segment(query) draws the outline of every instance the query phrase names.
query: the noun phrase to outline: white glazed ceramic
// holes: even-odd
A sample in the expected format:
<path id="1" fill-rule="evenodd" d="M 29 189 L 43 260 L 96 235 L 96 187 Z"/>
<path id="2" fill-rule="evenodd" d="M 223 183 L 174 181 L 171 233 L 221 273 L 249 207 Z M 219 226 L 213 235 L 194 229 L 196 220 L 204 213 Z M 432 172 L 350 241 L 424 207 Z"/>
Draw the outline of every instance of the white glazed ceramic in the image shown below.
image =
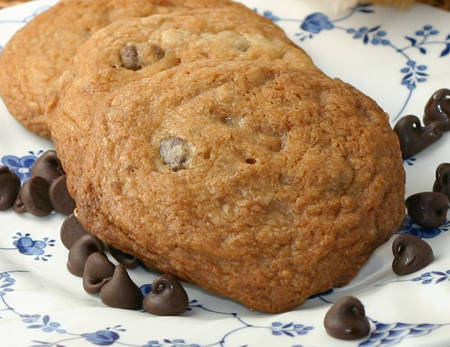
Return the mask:
<path id="1" fill-rule="evenodd" d="M 59 230 L 64 217 L 55 214 L 41 218 L 26 214 L 17 215 L 12 210 L 0 213 L 0 346 L 81 346 L 110 345 L 160 347 L 177 346 L 290 346 L 433 346 L 450 347 L 450 224 L 431 230 L 422 229 L 407 219 L 399 232 L 410 233 L 424 238 L 433 247 L 435 259 L 429 266 L 413 274 L 401 277 L 394 275 L 391 269 L 392 257 L 391 249 L 392 239 L 376 251 L 357 277 L 346 287 L 332 290 L 310 299 L 304 305 L 290 312 L 274 315 L 252 312 L 234 302 L 208 293 L 193 285 L 186 285 L 191 302 L 189 311 L 178 317 L 157 317 L 141 311 L 129 311 L 109 308 L 103 305 L 97 295 L 88 295 L 83 291 L 80 278 L 71 275 L 66 269 L 67 251 L 60 242 Z M 287 0 L 241 0 L 248 6 L 279 24 L 291 38 L 311 55 L 317 65 L 331 76 L 340 78 L 354 85 L 373 98 L 390 114 L 392 125 L 401 116 L 411 113 L 421 117 L 425 103 L 435 90 L 450 86 L 450 14 L 427 6 L 417 5 L 406 11 L 367 5 L 360 5 L 339 17 L 313 1 Z M 18 173 L 22 180 L 28 179 L 31 165 L 42 152 L 52 147 L 51 143 L 28 132 L 9 115 L 0 101 L 0 161 Z M 333 302 L 343 295 L 355 295 L 362 301 L 372 325 L 371 336 L 357 341 L 340 341 L 328 336 L 323 327 L 323 317 Z M 436 144 L 403 163 L 407 173 L 407 195 L 421 191 L 430 191 L 434 181 L 435 169 L 441 162 L 450 162 L 450 134 L 445 134 Z M 55 1 L 39 0 L 0 11 L 0 45 L 4 46 L 12 35 L 34 16 L 52 5 Z M 130 271 L 132 278 L 145 292 L 156 275 L 142 269 Z"/>

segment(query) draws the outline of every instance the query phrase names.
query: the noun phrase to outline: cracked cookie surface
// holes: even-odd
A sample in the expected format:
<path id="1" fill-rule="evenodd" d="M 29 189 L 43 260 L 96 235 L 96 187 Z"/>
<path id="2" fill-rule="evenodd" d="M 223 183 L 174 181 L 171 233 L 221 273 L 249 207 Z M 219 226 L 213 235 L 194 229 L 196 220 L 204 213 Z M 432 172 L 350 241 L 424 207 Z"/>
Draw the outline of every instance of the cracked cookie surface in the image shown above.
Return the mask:
<path id="1" fill-rule="evenodd" d="M 250 20 L 240 10 L 228 7 L 219 9 L 201 9 L 116 22 L 97 32 L 80 48 L 74 60 L 74 68 L 65 72 L 58 81 L 55 96 L 47 111 L 47 122 L 52 126 L 52 136 L 58 147 L 58 155 L 67 161 L 75 162 L 80 168 L 84 153 L 86 134 L 90 132 L 92 118 L 99 117 L 106 107 L 101 104 L 108 102 L 110 93 L 128 84 L 157 74 L 164 73 L 174 67 L 191 62 L 214 59 L 223 61 L 240 60 L 263 60 L 269 62 L 282 61 L 298 68 L 316 69 L 308 55 L 294 44 L 276 27 L 259 20 Z"/>
<path id="2" fill-rule="evenodd" d="M 215 7 L 234 7 L 246 16 L 268 23 L 268 20 L 264 19 L 242 5 L 225 0 L 76 0 L 66 0 L 60 2 L 47 11 L 39 15 L 15 34 L 5 47 L 0 56 L 0 93 L 11 114 L 27 128 L 40 136 L 50 137 L 49 128 L 45 121 L 44 113 L 49 95 L 53 89 L 53 83 L 71 64 L 78 47 L 96 31 L 117 20 L 128 18 L 143 17 L 158 13 L 167 13 L 195 8 Z"/>
<path id="3" fill-rule="evenodd" d="M 388 122 L 387 116 L 372 100 L 342 81 L 329 78 L 314 69 L 298 70 L 283 62 L 242 61 L 226 62 L 211 60 L 177 66 L 155 76 L 132 83 L 112 93 L 102 117 L 94 117 L 85 155 L 91 159 L 84 162 L 81 170 L 62 158 L 77 206 L 77 215 L 84 226 L 104 241 L 143 260 L 147 265 L 195 283 L 216 293 L 233 298 L 250 308 L 267 312 L 278 312 L 294 308 L 313 294 L 344 284 L 352 279 L 374 250 L 395 232 L 404 218 L 404 173 L 398 141 Z"/>

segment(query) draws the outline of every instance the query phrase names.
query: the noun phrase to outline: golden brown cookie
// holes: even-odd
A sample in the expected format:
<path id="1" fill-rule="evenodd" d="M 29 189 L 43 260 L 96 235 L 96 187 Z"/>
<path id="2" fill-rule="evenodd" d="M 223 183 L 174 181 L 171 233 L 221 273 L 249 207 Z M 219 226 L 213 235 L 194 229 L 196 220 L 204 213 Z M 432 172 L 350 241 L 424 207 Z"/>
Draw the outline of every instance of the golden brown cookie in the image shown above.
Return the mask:
<path id="1" fill-rule="evenodd" d="M 268 23 L 268 20 L 263 19 L 242 5 L 225 0 L 71 0 L 60 2 L 49 10 L 39 15 L 21 30 L 17 32 L 4 49 L 0 56 L 0 93 L 9 110 L 25 127 L 39 135 L 49 137 L 49 131 L 43 116 L 49 92 L 53 89 L 53 83 L 70 64 L 78 48 L 92 33 L 118 19 L 142 17 L 157 13 L 166 13 L 178 10 L 193 8 L 232 6 L 248 16 Z"/>
<path id="2" fill-rule="evenodd" d="M 175 67 L 149 78 L 132 83 L 111 94 L 99 117 L 94 118 L 82 170 L 61 158 L 77 204 L 77 215 L 84 226 L 108 244 L 135 255 L 151 267 L 174 274 L 214 292 L 238 300 L 249 308 L 267 312 L 277 312 L 290 309 L 302 303 L 311 295 L 346 283 L 353 278 L 374 250 L 397 230 L 404 216 L 404 174 L 398 140 L 389 125 L 387 116 L 373 101 L 351 86 L 336 79 L 331 79 L 314 69 L 299 70 L 282 62 L 243 61 L 225 62 L 210 60 Z"/>
<path id="3" fill-rule="evenodd" d="M 132 82 L 151 76 L 178 65 L 201 60 L 215 59 L 224 61 L 231 60 L 261 60 L 272 62 L 280 60 L 298 68 L 316 69 L 308 55 L 291 42 L 277 27 L 259 20 L 250 20 L 237 9 L 229 7 L 218 9 L 206 9 L 172 13 L 167 15 L 154 15 L 146 18 L 118 21 L 95 33 L 79 50 L 74 60 L 74 67 L 63 74 L 58 83 L 47 113 L 47 122 L 52 125 L 52 138 L 60 145 L 58 154 L 67 161 L 76 162 L 80 168 L 83 156 L 86 134 L 91 130 L 90 119 L 104 109 L 98 105 L 107 100 L 107 94 Z M 67 132 L 64 128 L 71 128 Z"/>

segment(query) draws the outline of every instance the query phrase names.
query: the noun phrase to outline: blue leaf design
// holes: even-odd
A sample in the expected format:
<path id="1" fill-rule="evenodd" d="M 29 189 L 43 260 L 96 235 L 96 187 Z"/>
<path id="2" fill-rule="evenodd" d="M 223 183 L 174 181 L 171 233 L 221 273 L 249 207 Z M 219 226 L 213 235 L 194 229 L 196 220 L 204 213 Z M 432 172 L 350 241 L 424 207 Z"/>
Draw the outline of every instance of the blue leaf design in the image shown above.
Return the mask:
<path id="1" fill-rule="evenodd" d="M 415 46 L 417 42 L 417 40 L 411 37 L 407 36 L 404 37 L 409 41 L 410 41 L 412 46 Z"/>
<path id="2" fill-rule="evenodd" d="M 376 26 L 370 29 L 369 32 L 373 32 L 377 30 L 381 27 L 381 25 L 377 25 L 379 26 Z"/>
<path id="3" fill-rule="evenodd" d="M 368 340 L 363 342 L 358 345 L 360 347 L 374 347 L 379 346 L 379 341 L 375 340 Z"/>
<path id="4" fill-rule="evenodd" d="M 282 332 L 286 335 L 291 337 L 295 337 L 294 336 L 291 332 L 283 330 Z"/>
<path id="5" fill-rule="evenodd" d="M 436 329 L 438 326 L 434 324 L 428 324 L 424 323 L 426 324 L 420 324 L 415 327 L 415 328 L 420 329 Z"/>
<path id="6" fill-rule="evenodd" d="M 433 281 L 430 279 L 426 279 L 428 280 L 425 280 L 421 283 L 425 285 L 430 283 Z"/>
<path id="7" fill-rule="evenodd" d="M 376 330 L 379 331 L 384 331 L 389 330 L 395 326 L 394 324 L 387 324 L 381 323 L 377 323 L 376 326 Z"/>
<path id="8" fill-rule="evenodd" d="M 373 13 L 374 11 L 375 10 L 367 9 L 359 9 L 358 12 L 367 13 Z"/>
<path id="9" fill-rule="evenodd" d="M 440 278 L 434 283 L 437 284 L 444 281 L 449 277 L 445 276 Z"/>
<path id="10" fill-rule="evenodd" d="M 431 331 L 429 330 L 413 329 L 411 329 L 409 333 L 409 335 L 415 336 L 419 336 L 428 334 Z"/>
<path id="11" fill-rule="evenodd" d="M 427 50 L 425 48 L 421 47 L 420 46 L 419 50 L 422 54 L 426 54 L 427 52 Z"/>
<path id="12" fill-rule="evenodd" d="M 398 322 L 393 329 L 408 329 L 415 326 L 414 324 L 410 324 L 406 323 Z"/>
<path id="13" fill-rule="evenodd" d="M 291 327 L 293 325 L 292 321 L 291 323 L 286 324 L 283 326 L 282 327 L 283 329 Z"/>
<path id="14" fill-rule="evenodd" d="M 44 325 L 36 324 L 35 325 L 31 325 L 26 328 L 36 329 L 34 328 L 40 328 Z"/>
<path id="15" fill-rule="evenodd" d="M 48 315 L 45 315 L 42 320 L 43 320 L 43 323 L 47 325 L 50 319 Z"/>
<path id="16" fill-rule="evenodd" d="M 364 39 L 363 40 L 364 44 L 367 44 L 369 42 L 369 38 L 368 35 L 364 35 Z"/>
<path id="17" fill-rule="evenodd" d="M 445 276 L 445 273 L 438 271 L 433 271 L 430 273 L 441 276 Z"/>
<path id="18" fill-rule="evenodd" d="M 402 80 L 404 81 L 412 77 L 413 73 L 409 72 L 411 73 L 408 73 L 408 74 L 404 76 Z"/>

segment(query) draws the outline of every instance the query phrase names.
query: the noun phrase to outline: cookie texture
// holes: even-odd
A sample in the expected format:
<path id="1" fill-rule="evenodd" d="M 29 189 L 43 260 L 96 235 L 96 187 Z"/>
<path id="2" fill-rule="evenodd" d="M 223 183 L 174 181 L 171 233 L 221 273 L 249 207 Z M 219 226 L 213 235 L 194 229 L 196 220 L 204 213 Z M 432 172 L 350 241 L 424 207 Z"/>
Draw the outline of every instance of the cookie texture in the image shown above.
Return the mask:
<path id="1" fill-rule="evenodd" d="M 149 266 L 195 283 L 216 293 L 238 300 L 249 308 L 267 312 L 278 312 L 294 308 L 313 294 L 345 284 L 352 279 L 374 250 L 391 236 L 399 226 L 404 216 L 404 173 L 397 137 L 390 128 L 386 114 L 370 99 L 349 85 L 313 69 L 299 70 L 283 62 L 240 61 L 228 62 L 210 60 L 177 66 L 149 78 L 134 82 L 112 93 L 101 116 L 93 118 L 93 126 L 84 155 L 88 157 L 81 170 L 62 157 L 70 189 L 77 203 L 77 216 L 85 227 L 107 243 L 127 253 L 134 254 Z"/>
<path id="2" fill-rule="evenodd" d="M 277 27 L 259 20 L 251 20 L 239 10 L 231 7 L 218 9 L 200 9 L 163 15 L 153 15 L 146 18 L 118 21 L 97 32 L 81 46 L 74 60 L 74 67 L 63 74 L 56 84 L 55 92 L 46 113 L 47 122 L 52 128 L 52 137 L 59 145 L 58 155 L 80 166 L 84 157 L 87 135 L 91 129 L 91 117 L 104 117 L 100 114 L 107 108 L 101 104 L 108 101 L 108 94 L 128 84 L 161 73 L 174 67 L 191 62 L 214 59 L 224 61 L 241 60 L 245 61 L 262 60 L 269 62 L 282 61 L 298 68 L 316 69 L 308 55 L 289 40 Z"/>
<path id="3" fill-rule="evenodd" d="M 258 16 L 254 12 L 239 4 L 224 0 L 73 0 L 59 1 L 59 3 L 47 11 L 39 15 L 13 36 L 0 55 L 0 93 L 11 114 L 27 128 L 33 132 L 41 136 L 49 137 L 50 133 L 43 116 L 49 94 L 53 89 L 53 82 L 72 64 L 72 59 L 80 45 L 96 31 L 116 20 L 128 18 L 143 17 L 157 13 L 166 13 L 194 8 L 231 6 L 248 16 L 269 24 L 269 21 Z"/>

